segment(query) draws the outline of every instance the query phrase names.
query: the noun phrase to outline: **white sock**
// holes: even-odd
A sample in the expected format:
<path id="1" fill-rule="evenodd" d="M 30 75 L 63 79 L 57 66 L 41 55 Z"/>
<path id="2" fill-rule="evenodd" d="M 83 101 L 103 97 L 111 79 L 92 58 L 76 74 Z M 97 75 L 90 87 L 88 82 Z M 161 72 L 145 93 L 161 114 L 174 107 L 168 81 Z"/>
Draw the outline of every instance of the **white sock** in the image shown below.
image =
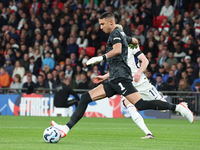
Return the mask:
<path id="1" fill-rule="evenodd" d="M 181 107 L 178 105 L 176 105 L 175 111 L 178 112 L 182 113 L 179 111 L 181 111 Z"/>
<path id="2" fill-rule="evenodd" d="M 150 130 L 149 132 L 149 130 L 145 124 L 143 119 L 141 115 L 137 112 L 136 108 L 133 104 L 129 104 L 127 107 L 128 111 L 129 112 L 131 116 L 133 121 L 143 130 L 145 134 L 152 134 Z"/>
<path id="3" fill-rule="evenodd" d="M 67 134 L 69 132 L 70 128 L 66 125 L 64 125 L 64 132 Z"/>

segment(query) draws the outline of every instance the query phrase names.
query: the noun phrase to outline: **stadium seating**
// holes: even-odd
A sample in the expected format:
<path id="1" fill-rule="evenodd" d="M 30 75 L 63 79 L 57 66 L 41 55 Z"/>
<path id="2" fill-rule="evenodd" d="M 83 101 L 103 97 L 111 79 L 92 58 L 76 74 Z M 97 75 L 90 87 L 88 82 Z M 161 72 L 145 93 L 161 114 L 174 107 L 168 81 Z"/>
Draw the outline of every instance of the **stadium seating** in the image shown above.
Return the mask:
<path id="1" fill-rule="evenodd" d="M 91 57 L 93 57 L 95 54 L 95 47 L 86 47 L 85 50 L 86 50 L 86 54 L 87 54 Z"/>
<path id="2" fill-rule="evenodd" d="M 101 45 L 103 45 L 107 46 L 107 42 L 101 42 Z"/>
<path id="3" fill-rule="evenodd" d="M 164 16 L 159 16 L 155 17 L 154 15 L 153 20 L 153 27 L 158 28 L 162 23 L 164 18 L 165 19 L 168 17 Z"/>

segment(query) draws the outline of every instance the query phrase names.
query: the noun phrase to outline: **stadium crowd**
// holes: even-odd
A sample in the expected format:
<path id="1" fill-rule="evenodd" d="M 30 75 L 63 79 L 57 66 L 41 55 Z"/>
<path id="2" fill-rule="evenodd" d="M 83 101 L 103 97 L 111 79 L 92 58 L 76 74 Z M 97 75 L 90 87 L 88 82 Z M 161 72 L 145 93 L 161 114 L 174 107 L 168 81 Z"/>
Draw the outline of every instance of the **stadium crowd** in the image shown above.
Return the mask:
<path id="1" fill-rule="evenodd" d="M 98 21 L 99 15 L 106 11 L 111 12 L 115 15 L 117 23 L 121 24 L 126 35 L 137 38 L 140 43 L 140 49 L 147 57 L 149 61 L 149 65 L 145 73 L 150 82 L 160 91 L 200 91 L 200 2 L 197 0 L 102 0 L 0 0 L 0 7 L 0 83 L 1 87 L 10 87 L 13 92 L 12 88 L 24 88 L 28 87 L 37 88 L 53 88 L 57 86 L 63 78 L 67 78 L 69 86 L 73 89 L 90 89 L 96 86 L 93 82 L 94 77 L 101 74 L 102 75 L 106 73 L 109 67 L 105 61 L 93 66 L 87 66 L 86 63 L 89 58 L 93 56 L 99 56 L 105 53 L 106 49 L 106 43 L 108 36 L 100 28 Z"/>

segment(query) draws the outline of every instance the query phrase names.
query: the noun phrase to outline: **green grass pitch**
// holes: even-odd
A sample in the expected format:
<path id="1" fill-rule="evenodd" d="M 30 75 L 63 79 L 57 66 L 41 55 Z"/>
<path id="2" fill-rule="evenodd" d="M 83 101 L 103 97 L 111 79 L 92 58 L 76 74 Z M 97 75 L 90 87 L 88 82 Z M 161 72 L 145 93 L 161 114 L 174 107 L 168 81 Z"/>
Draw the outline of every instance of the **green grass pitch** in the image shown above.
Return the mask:
<path id="1" fill-rule="evenodd" d="M 132 149 L 141 150 L 149 149 L 156 150 L 200 150 L 200 121 L 198 120 L 193 123 L 195 124 L 190 124 L 188 120 L 157 119 L 145 119 L 145 123 L 153 133 L 156 139 L 141 140 L 141 137 L 145 134 L 136 125 L 130 118 L 119 118 L 114 119 L 102 118 L 84 118 L 70 131 L 66 137 L 62 139 L 56 144 L 46 143 L 43 139 L 43 132 L 46 128 L 50 126 L 50 121 L 53 120 L 60 124 L 64 124 L 69 121 L 69 117 L 31 117 L 9 116 L 0 116 L 0 150 L 65 150 L 63 149 L 72 150 L 134 150 Z"/>

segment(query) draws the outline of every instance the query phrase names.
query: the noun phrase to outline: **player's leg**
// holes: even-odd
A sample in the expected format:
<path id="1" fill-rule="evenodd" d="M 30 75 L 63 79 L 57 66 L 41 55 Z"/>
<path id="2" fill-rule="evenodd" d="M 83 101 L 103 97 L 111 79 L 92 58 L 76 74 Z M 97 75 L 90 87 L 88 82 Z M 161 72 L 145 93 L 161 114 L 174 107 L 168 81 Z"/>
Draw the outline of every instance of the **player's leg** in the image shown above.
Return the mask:
<path id="1" fill-rule="evenodd" d="M 62 135 L 60 136 L 65 137 L 66 135 L 69 131 L 83 116 L 89 103 L 96 100 L 101 99 L 106 97 L 106 92 L 105 92 L 103 84 L 100 84 L 99 86 L 92 90 L 82 95 L 81 98 L 80 102 L 78 106 L 71 117 L 69 122 L 65 125 L 63 125 L 65 126 L 59 125 L 53 121 L 51 121 L 51 125 L 56 127 L 61 130 Z M 112 91 L 111 92 L 112 94 Z"/>
<path id="2" fill-rule="evenodd" d="M 146 136 L 144 137 L 141 138 L 143 139 L 153 139 L 154 137 L 150 130 L 148 129 L 144 122 L 144 120 L 141 115 L 137 112 L 136 107 L 127 100 L 125 99 L 124 98 L 123 103 L 124 105 L 127 109 L 130 114 L 132 119 L 143 131 L 144 132 Z"/>
<path id="3" fill-rule="evenodd" d="M 67 99 L 65 107 L 69 107 L 73 105 L 75 105 L 77 108 L 78 104 L 79 101 L 75 99 L 68 101 Z"/>
<path id="4" fill-rule="evenodd" d="M 143 100 L 139 92 L 134 92 L 138 90 L 136 90 L 131 83 L 121 83 L 123 87 L 127 88 L 125 93 L 122 92 L 122 95 L 127 99 L 133 104 L 134 104 L 137 109 L 140 110 L 152 109 L 157 110 L 170 110 L 180 112 L 182 116 L 183 116 L 187 117 L 190 122 L 192 123 L 194 122 L 194 118 L 193 114 L 188 108 L 185 104 L 186 103 L 181 103 L 178 105 L 173 104 L 166 102 L 164 102 L 160 100 L 151 100 L 149 101 Z"/>

